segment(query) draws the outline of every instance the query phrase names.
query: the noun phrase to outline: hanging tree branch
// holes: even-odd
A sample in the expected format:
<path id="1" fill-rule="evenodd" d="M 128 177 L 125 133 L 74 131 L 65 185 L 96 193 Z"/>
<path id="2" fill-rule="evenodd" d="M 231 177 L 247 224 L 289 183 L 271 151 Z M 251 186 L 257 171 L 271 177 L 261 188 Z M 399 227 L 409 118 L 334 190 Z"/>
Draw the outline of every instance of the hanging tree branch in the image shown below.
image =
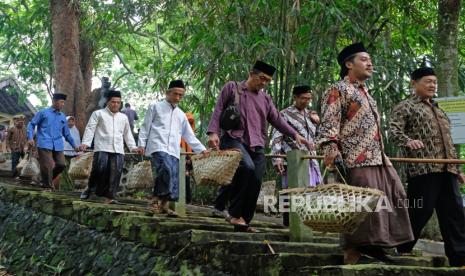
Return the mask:
<path id="1" fill-rule="evenodd" d="M 130 74 L 134 74 L 130 68 L 128 67 L 124 61 L 124 60 L 116 49 L 112 46 L 111 48 L 112 50 L 118 58 L 120 62 L 123 66 Z"/>

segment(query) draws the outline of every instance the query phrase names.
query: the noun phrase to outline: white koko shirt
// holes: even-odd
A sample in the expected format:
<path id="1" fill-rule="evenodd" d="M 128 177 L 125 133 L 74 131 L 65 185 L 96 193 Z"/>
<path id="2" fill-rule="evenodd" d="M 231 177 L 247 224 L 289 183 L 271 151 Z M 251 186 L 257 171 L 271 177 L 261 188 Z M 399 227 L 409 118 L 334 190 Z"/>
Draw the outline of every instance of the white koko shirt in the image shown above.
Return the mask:
<path id="1" fill-rule="evenodd" d="M 150 105 L 145 116 L 144 121 L 140 129 L 138 145 L 146 148 L 146 155 L 149 156 L 153 153 L 158 151 L 165 152 L 174 157 L 179 158 L 180 156 L 180 148 L 181 136 L 193 150 L 195 152 L 201 152 L 207 149 L 196 137 L 188 121 L 184 112 L 177 106 L 173 106 L 165 100 L 163 100 Z"/>
<path id="2" fill-rule="evenodd" d="M 90 147 L 93 139 L 94 141 L 94 151 L 99 151 L 124 154 L 124 145 L 123 140 L 127 145 L 130 150 L 131 150 L 137 147 L 133 137 L 127 116 L 121 112 L 113 113 L 107 108 L 105 108 L 93 112 L 87 124 L 83 138 L 82 143 Z"/>

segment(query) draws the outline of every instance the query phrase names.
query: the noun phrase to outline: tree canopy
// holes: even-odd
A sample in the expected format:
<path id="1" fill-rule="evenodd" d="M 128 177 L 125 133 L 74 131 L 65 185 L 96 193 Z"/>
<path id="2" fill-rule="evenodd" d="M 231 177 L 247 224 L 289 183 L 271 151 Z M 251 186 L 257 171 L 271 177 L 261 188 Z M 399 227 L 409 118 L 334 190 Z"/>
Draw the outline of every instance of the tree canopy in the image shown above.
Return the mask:
<path id="1" fill-rule="evenodd" d="M 245 79 L 251 66 L 256 59 L 263 59 L 279 68 L 269 90 L 277 107 L 282 108 L 290 104 L 292 86 L 299 84 L 309 84 L 314 92 L 313 108 L 318 109 L 318 100 L 328 85 L 338 79 L 337 53 L 343 46 L 356 41 L 364 42 L 373 58 L 376 73 L 368 84 L 381 109 L 383 120 L 387 120 L 392 106 L 409 94 L 408 76 L 411 71 L 425 62 L 435 67 L 439 66 L 438 53 L 442 46 L 438 22 L 448 17 L 440 7 L 451 2 L 458 4 L 457 61 L 458 91 L 438 91 L 442 95 L 462 95 L 465 91 L 465 18 L 461 1 L 423 1 L 339 0 L 317 1 L 281 0 L 201 0 L 158 1 L 154 0 L 118 0 L 108 1 L 86 0 L 66 0 L 78 14 L 80 45 L 88 47 L 92 75 L 98 77 L 109 75 L 113 84 L 125 93 L 143 115 L 150 99 L 160 96 L 170 79 L 181 78 L 189 83 L 188 94 L 182 105 L 185 111 L 194 112 L 199 119 L 199 133 L 204 133 L 218 93 L 226 81 Z M 54 84 L 54 65 L 52 57 L 52 17 L 53 1 L 41 0 L 11 0 L 0 3 L 0 54 L 2 74 L 15 74 L 28 93 L 51 92 Z"/>

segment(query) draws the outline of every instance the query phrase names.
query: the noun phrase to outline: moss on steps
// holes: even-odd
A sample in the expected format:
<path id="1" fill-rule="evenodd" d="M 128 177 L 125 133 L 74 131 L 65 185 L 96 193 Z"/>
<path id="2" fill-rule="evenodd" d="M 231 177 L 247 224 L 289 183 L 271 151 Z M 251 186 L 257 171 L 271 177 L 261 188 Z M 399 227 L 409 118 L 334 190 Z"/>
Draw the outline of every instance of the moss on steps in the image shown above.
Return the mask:
<path id="1" fill-rule="evenodd" d="M 465 269 L 442 267 L 429 267 L 407 266 L 386 265 L 376 264 L 369 264 L 365 265 L 355 265 L 333 266 L 327 266 L 318 270 L 318 275 L 323 276 L 343 275 L 344 276 L 360 276 L 383 275 L 414 276 L 431 276 L 454 275 L 460 276 L 465 275 Z"/>
<path id="2" fill-rule="evenodd" d="M 52 193 L 0 183 L 0 236 L 2 240 L 0 247 L 0 262 L 14 268 L 13 273 L 21 268 L 21 263 L 35 274 L 55 272 L 59 270 L 64 274 L 83 274 L 87 273 L 116 275 L 161 273 L 166 274 L 181 274 L 187 271 L 200 274 L 217 275 L 231 274 L 238 275 L 277 275 L 291 273 L 305 275 L 313 274 L 336 275 L 376 275 L 394 273 L 402 275 L 429 275 L 434 272 L 443 273 L 447 272 L 456 273 L 457 270 L 440 269 L 432 270 L 426 267 L 444 265 L 444 258 L 421 257 L 400 259 L 402 264 L 415 266 L 366 266 L 337 266 L 343 263 L 337 234 L 314 233 L 313 243 L 288 243 L 288 231 L 275 223 L 257 223 L 262 233 L 254 234 L 232 232 L 233 228 L 222 219 L 213 218 L 196 213 L 183 218 L 170 218 L 160 215 L 153 215 L 144 205 L 137 202 L 125 205 L 105 205 L 97 201 L 78 201 L 75 194 Z M 270 246 L 266 245 L 263 240 L 269 240 Z M 108 262 L 112 264 L 112 268 L 107 267 Z M 75 260 L 68 255 L 74 256 Z"/>

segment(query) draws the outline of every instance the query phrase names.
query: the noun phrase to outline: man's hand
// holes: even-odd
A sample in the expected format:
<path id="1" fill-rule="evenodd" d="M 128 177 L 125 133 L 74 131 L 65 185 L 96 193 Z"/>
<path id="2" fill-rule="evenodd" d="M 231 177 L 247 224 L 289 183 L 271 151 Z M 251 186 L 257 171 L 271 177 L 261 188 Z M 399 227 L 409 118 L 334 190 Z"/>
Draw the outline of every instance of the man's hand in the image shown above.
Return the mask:
<path id="1" fill-rule="evenodd" d="M 414 150 L 424 148 L 424 145 L 422 141 L 418 140 L 409 140 L 406 144 L 407 147 Z"/>
<path id="2" fill-rule="evenodd" d="M 283 160 L 279 158 L 280 159 L 276 159 L 275 162 L 274 166 L 278 174 L 282 175 L 284 172 L 285 171 L 284 164 Z"/>
<path id="3" fill-rule="evenodd" d="M 81 144 L 79 147 L 79 151 L 86 151 L 88 146 L 84 144 Z"/>
<path id="4" fill-rule="evenodd" d="M 316 125 L 318 125 L 320 123 L 320 119 L 317 112 L 315 111 L 311 111 L 310 116 L 311 122 L 315 124 Z"/>
<path id="5" fill-rule="evenodd" d="M 330 148 L 326 148 L 324 156 L 324 163 L 326 167 L 330 168 L 334 168 L 334 162 L 336 158 L 336 157 L 340 156 L 340 153 L 338 149 L 336 144 L 329 144 L 331 145 L 326 145 Z"/>
<path id="6" fill-rule="evenodd" d="M 459 174 L 458 178 L 458 182 L 461 184 L 465 184 L 465 176 L 462 172 L 461 174 Z"/>
<path id="7" fill-rule="evenodd" d="M 311 143 L 311 142 L 307 140 L 299 134 L 297 133 L 295 137 L 295 140 L 298 145 L 304 144 L 305 145 L 306 145 L 309 150 L 313 149 L 314 147 L 313 143 Z"/>
<path id="8" fill-rule="evenodd" d="M 309 146 L 307 143 L 307 148 L 310 152 L 311 151 L 315 150 L 315 144 L 311 142 L 310 142 Z"/>
<path id="9" fill-rule="evenodd" d="M 30 140 L 28 140 L 28 144 L 30 147 L 34 147 L 35 143 L 36 142 L 32 139 Z"/>
<path id="10" fill-rule="evenodd" d="M 325 155 L 324 158 L 324 163 L 326 167 L 330 168 L 334 168 L 334 161 L 338 155 L 337 153 L 332 152 L 330 153 Z"/>
<path id="11" fill-rule="evenodd" d="M 134 153 L 141 154 L 140 148 L 136 147 L 136 148 L 131 149 L 131 153 Z"/>
<path id="12" fill-rule="evenodd" d="M 209 150 L 205 150 L 201 152 L 201 154 L 206 155 L 207 155 L 211 152 Z"/>
<path id="13" fill-rule="evenodd" d="M 208 141 L 207 143 L 210 148 L 215 148 L 213 149 L 219 150 L 219 138 L 217 134 L 215 133 L 210 133 L 209 136 Z"/>
<path id="14" fill-rule="evenodd" d="M 75 152 L 80 152 L 80 146 L 76 146 L 74 149 Z"/>
<path id="15" fill-rule="evenodd" d="M 138 152 L 142 155 L 145 155 L 145 148 L 143 147 L 139 147 L 137 148 Z"/>

